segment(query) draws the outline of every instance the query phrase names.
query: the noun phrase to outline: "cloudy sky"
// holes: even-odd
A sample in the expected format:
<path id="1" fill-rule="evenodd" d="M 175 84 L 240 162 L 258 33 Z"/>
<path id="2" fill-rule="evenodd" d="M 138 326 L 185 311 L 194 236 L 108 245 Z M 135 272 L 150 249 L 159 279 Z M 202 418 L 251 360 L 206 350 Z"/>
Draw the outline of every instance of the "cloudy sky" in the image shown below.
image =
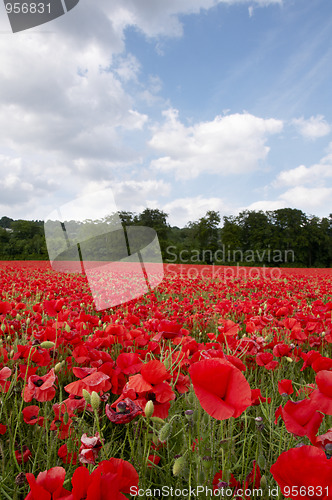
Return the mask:
<path id="1" fill-rule="evenodd" d="M 163 209 L 169 216 L 169 222 L 180 227 L 203 216 L 210 209 L 219 211 L 222 215 L 236 214 L 243 209 L 264 210 L 291 207 L 322 217 L 332 213 L 332 3 L 328 0 L 155 0 L 81 0 L 77 7 L 65 15 L 40 27 L 12 34 L 4 7 L 0 7 L 0 216 L 28 219 L 44 219 L 55 209 L 89 193 L 91 218 L 110 209 L 97 191 L 111 189 L 118 209 L 139 212 L 146 207 Z"/>

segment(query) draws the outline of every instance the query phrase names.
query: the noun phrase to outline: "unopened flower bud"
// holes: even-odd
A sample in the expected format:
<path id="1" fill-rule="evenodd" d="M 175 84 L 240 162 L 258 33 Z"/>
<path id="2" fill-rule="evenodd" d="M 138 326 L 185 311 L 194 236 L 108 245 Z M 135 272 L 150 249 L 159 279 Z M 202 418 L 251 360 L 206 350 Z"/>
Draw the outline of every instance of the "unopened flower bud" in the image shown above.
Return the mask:
<path id="1" fill-rule="evenodd" d="M 92 403 L 91 402 L 91 397 L 89 392 L 85 389 L 84 388 L 82 392 L 83 396 L 83 397 L 88 404 Z"/>
<path id="2" fill-rule="evenodd" d="M 71 330 L 70 326 L 67 324 L 66 323 L 65 328 L 65 329 L 68 334 Z"/>
<path id="3" fill-rule="evenodd" d="M 62 362 L 59 362 L 55 365 L 54 370 L 55 374 L 58 374 L 61 370 L 64 365 L 64 364 L 63 360 Z"/>
<path id="4" fill-rule="evenodd" d="M 184 456 L 180 456 L 182 457 L 177 458 L 174 463 L 173 466 L 173 472 L 174 476 L 177 476 L 182 472 L 186 465 L 186 460 Z"/>
<path id="5" fill-rule="evenodd" d="M 165 422 L 164 420 L 159 417 L 156 417 L 152 416 L 151 419 L 151 421 L 156 423 L 161 424 L 163 425 Z"/>
<path id="6" fill-rule="evenodd" d="M 164 365 L 167 370 L 169 370 L 169 369 L 171 365 L 171 363 L 169 358 L 170 357 L 166 358 L 163 362 Z"/>
<path id="7" fill-rule="evenodd" d="M 260 486 L 263 490 L 265 490 L 267 489 L 267 480 L 265 475 L 264 475 L 261 477 Z"/>
<path id="8" fill-rule="evenodd" d="M 260 469 L 265 469 L 266 467 L 266 460 L 264 456 L 265 455 L 260 454 L 257 459 L 257 463 Z"/>
<path id="9" fill-rule="evenodd" d="M 63 420 L 64 424 L 67 425 L 69 420 L 69 415 L 67 411 L 64 413 Z"/>
<path id="10" fill-rule="evenodd" d="M 145 416 L 148 418 L 152 417 L 154 410 L 154 405 L 152 400 L 149 400 L 146 404 L 144 411 L 145 412 Z"/>
<path id="11" fill-rule="evenodd" d="M 50 341 L 45 341 L 40 344 L 40 347 L 46 349 L 50 349 L 54 347 L 55 345 L 55 343 Z"/>
<path id="12" fill-rule="evenodd" d="M 170 423 L 166 423 L 161 429 L 159 433 L 159 440 L 161 443 L 165 443 L 170 436 L 172 428 Z"/>
<path id="13" fill-rule="evenodd" d="M 289 357 L 286 356 L 285 359 L 290 363 L 294 362 L 293 361 L 293 359 Z"/>
<path id="14" fill-rule="evenodd" d="M 96 391 L 92 391 L 91 396 L 90 394 L 91 405 L 93 409 L 94 410 L 98 410 L 98 409 L 100 405 L 101 400 L 99 395 Z"/>

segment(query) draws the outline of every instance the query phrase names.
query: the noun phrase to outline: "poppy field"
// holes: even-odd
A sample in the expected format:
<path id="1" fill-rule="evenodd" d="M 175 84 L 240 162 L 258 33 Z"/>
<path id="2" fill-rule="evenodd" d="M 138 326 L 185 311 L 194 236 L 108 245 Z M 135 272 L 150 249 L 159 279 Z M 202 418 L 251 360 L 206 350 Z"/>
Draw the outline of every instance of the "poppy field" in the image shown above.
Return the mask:
<path id="1" fill-rule="evenodd" d="M 332 277 L 330 269 L 263 269 L 215 268 L 204 266 L 165 266 L 165 278 L 158 287 L 141 297 L 110 309 L 96 311 L 86 277 L 79 274 L 56 273 L 47 262 L 11 262 L 0 262 L 0 499 L 21 500 L 117 500 L 129 498 L 232 498 L 248 500 L 256 498 L 332 499 Z"/>

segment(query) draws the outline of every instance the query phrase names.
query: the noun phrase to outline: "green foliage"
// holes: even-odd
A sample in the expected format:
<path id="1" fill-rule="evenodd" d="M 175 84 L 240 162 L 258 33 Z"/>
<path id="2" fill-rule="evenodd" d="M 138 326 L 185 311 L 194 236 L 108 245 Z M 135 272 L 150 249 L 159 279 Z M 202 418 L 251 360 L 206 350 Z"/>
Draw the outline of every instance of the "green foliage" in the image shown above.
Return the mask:
<path id="1" fill-rule="evenodd" d="M 71 238 L 70 245 L 79 241 L 89 240 L 87 251 L 92 260 L 119 260 L 127 245 L 122 227 L 143 226 L 153 228 L 157 233 L 164 262 L 169 263 L 265 266 L 310 267 L 323 267 L 327 268 L 332 266 L 332 214 L 321 219 L 313 215 L 306 215 L 301 210 L 286 208 L 266 212 L 245 210 L 236 216 L 224 216 L 222 228 L 220 213 L 210 210 L 197 221 L 190 222 L 183 228 L 169 225 L 167 221 L 168 214 L 158 209 L 147 208 L 140 214 L 124 211 L 109 215 L 101 221 L 87 220 L 83 222 L 69 221 L 64 224 L 70 230 Z M 15 220 L 3 216 L 0 220 L 0 260 L 48 260 L 48 255 L 42 221 Z M 56 237 L 59 242 L 59 253 L 64 252 L 62 258 L 70 261 L 74 254 L 63 247 L 63 231 L 57 222 L 49 226 L 54 238 L 53 246 L 56 251 Z M 119 227 L 119 231 L 108 232 L 108 227 L 111 223 L 113 230 L 115 220 Z"/>

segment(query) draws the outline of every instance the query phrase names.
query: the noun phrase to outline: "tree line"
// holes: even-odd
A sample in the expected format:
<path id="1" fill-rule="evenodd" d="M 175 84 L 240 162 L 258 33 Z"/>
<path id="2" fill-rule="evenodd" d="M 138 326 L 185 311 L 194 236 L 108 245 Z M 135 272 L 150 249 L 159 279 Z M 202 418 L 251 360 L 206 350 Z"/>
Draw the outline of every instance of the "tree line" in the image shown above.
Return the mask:
<path id="1" fill-rule="evenodd" d="M 270 211 L 243 211 L 237 216 L 220 216 L 219 212 L 210 210 L 197 221 L 191 221 L 184 227 L 170 226 L 167 220 L 168 214 L 160 210 L 147 208 L 140 214 L 124 211 L 117 213 L 117 219 L 121 221 L 122 226 L 144 226 L 154 229 L 157 233 L 164 263 L 235 265 L 281 267 L 332 267 L 332 214 L 322 218 L 312 215 L 307 215 L 300 210 L 287 208 Z M 45 260 L 49 258 L 46 242 L 43 221 L 14 220 L 5 216 L 0 219 L 0 260 Z M 102 223 L 104 228 L 114 220 L 114 213 L 100 221 L 68 221 L 67 226 L 76 227 L 79 235 L 90 234 L 87 229 Z M 109 245 L 110 239 L 103 240 L 96 230 L 94 242 L 90 245 L 95 253 L 95 260 L 112 259 L 110 252 L 101 250 L 105 242 Z M 122 229 L 114 241 L 121 242 Z M 61 238 L 61 225 L 58 237 Z"/>

